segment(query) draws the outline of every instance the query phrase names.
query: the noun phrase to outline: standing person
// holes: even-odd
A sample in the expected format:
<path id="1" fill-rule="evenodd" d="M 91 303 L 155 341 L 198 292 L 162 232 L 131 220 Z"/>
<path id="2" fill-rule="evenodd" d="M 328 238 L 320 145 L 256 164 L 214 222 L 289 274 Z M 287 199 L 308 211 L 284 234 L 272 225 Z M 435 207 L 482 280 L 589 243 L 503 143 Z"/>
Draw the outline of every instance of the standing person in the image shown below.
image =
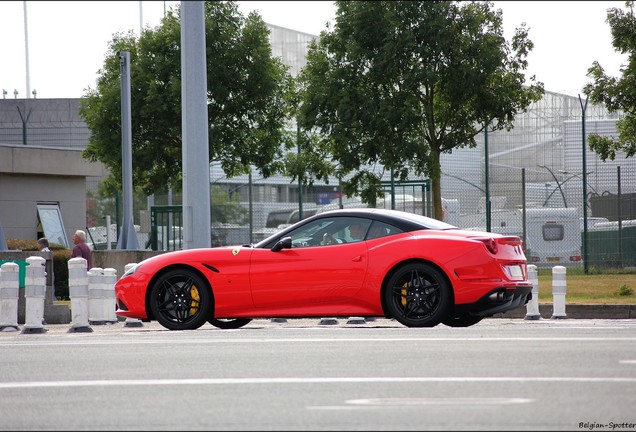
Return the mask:
<path id="1" fill-rule="evenodd" d="M 45 237 L 43 237 L 39 239 L 38 238 L 37 243 L 39 248 L 41 252 L 50 252 L 48 239 Z"/>
<path id="2" fill-rule="evenodd" d="M 75 245 L 72 251 L 71 258 L 80 257 L 85 259 L 87 263 L 87 268 L 89 271 L 92 267 L 92 253 L 90 249 L 86 243 L 86 233 L 82 230 L 77 230 L 73 237 L 73 242 Z"/>

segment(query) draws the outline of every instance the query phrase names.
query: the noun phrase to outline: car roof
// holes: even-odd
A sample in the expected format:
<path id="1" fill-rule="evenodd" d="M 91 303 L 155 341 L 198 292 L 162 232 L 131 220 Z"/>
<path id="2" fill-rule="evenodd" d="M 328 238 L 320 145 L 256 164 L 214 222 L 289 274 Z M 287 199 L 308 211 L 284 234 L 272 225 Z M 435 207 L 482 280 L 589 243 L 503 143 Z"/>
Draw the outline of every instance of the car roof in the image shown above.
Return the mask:
<path id="1" fill-rule="evenodd" d="M 397 210 L 365 207 L 367 208 L 348 208 L 331 210 L 319 213 L 304 219 L 292 225 L 255 244 L 259 247 L 265 246 L 272 242 L 275 237 L 281 237 L 287 232 L 302 224 L 308 223 L 314 220 L 335 217 L 355 217 L 371 219 L 389 224 L 406 232 L 421 230 L 425 229 L 444 230 L 457 229 L 457 227 L 435 219 L 412 213 Z"/>
<path id="2" fill-rule="evenodd" d="M 313 219 L 321 217 L 329 217 L 333 216 L 346 217 L 362 217 L 381 221 L 393 225 L 406 231 L 425 229 L 452 229 L 457 227 L 429 217 L 399 210 L 386 209 L 380 208 L 350 208 L 331 210 L 320 213 L 307 219 Z"/>

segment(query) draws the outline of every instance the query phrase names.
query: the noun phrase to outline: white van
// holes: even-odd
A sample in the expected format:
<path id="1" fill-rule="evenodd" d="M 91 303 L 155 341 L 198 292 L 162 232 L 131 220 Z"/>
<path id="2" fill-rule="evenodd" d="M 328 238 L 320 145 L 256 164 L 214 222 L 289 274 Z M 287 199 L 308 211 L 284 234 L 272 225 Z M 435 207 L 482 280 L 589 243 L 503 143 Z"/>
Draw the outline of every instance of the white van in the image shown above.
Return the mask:
<path id="1" fill-rule="evenodd" d="M 581 240 L 581 230 L 578 212 L 577 208 L 531 208 L 526 210 L 526 255 L 528 264 L 533 264 L 539 267 L 551 267 L 557 265 L 573 267 L 582 265 Z"/>

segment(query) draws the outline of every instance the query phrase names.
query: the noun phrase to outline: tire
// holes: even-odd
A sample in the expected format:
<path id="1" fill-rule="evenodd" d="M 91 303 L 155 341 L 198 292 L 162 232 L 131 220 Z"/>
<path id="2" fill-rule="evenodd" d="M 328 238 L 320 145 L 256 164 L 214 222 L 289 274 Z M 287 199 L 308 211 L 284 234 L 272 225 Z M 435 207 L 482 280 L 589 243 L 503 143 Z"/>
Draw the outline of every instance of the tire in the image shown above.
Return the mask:
<path id="1" fill-rule="evenodd" d="M 197 329 L 207 322 L 212 313 L 212 294 L 207 284 L 199 274 L 187 269 L 176 269 L 168 272 L 159 278 L 152 288 L 150 296 L 150 308 L 155 319 L 164 327 L 170 330 L 192 330 Z"/>
<path id="2" fill-rule="evenodd" d="M 226 319 L 217 319 L 213 318 L 208 320 L 209 323 L 218 328 L 223 329 L 237 329 L 243 327 L 253 320 L 246 318 Z"/>
<path id="3" fill-rule="evenodd" d="M 402 324 L 408 327 L 433 327 L 439 324 L 447 316 L 452 300 L 452 293 L 451 288 L 443 273 L 428 264 L 418 263 L 407 265 L 397 270 L 391 278 L 385 291 L 385 302 L 387 309 L 387 314 Z"/>
<path id="4" fill-rule="evenodd" d="M 473 316 L 466 314 L 461 315 L 453 315 L 449 316 L 442 321 L 443 324 L 450 327 L 468 327 L 476 324 L 481 321 L 484 317 Z"/>

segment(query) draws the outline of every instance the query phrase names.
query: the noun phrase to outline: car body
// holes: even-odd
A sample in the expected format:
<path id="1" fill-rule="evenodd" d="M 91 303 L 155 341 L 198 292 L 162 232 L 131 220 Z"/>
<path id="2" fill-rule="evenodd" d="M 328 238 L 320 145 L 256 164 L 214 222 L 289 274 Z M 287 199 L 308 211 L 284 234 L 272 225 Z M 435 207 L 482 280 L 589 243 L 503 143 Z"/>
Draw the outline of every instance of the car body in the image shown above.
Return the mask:
<path id="1" fill-rule="evenodd" d="M 434 219 L 401 211 L 370 208 L 353 208 L 322 212 L 298 222 L 255 244 L 174 251 L 151 257 L 130 268 L 115 284 L 117 315 L 144 320 L 155 320 L 170 330 L 196 329 L 208 322 L 220 328 L 238 328 L 257 318 L 345 317 L 352 316 L 393 318 L 408 327 L 431 327 L 441 323 L 457 327 L 473 325 L 486 317 L 525 305 L 530 300 L 532 284 L 527 280 L 527 263 L 521 239 L 517 236 L 464 230 Z M 361 239 L 351 235 L 356 224 L 361 225 Z"/>

